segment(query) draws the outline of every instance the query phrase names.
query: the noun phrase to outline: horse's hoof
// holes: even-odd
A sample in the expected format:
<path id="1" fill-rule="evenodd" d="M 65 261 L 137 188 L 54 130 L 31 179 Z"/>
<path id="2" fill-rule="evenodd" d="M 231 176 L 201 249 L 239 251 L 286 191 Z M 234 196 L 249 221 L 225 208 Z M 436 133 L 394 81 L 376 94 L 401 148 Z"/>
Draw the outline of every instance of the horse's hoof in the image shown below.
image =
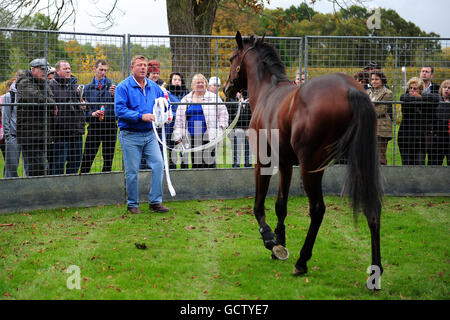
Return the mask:
<path id="1" fill-rule="evenodd" d="M 307 268 L 299 267 L 298 269 L 295 265 L 294 267 L 293 274 L 295 276 L 299 276 L 303 275 L 307 273 Z"/>
<path id="2" fill-rule="evenodd" d="M 274 257 L 279 260 L 283 260 L 281 261 L 287 260 L 289 256 L 289 252 L 287 248 L 286 248 L 281 245 L 275 245 L 272 249 L 272 258 L 274 258 Z"/>

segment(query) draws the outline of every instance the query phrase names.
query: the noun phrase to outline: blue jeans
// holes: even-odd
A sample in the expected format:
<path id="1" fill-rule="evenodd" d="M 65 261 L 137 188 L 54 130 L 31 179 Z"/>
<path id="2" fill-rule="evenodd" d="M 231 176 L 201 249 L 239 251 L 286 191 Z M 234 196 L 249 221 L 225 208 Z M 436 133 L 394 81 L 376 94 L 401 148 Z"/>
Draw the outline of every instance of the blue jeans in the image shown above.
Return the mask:
<path id="1" fill-rule="evenodd" d="M 240 167 L 241 157 L 242 145 L 244 145 L 244 167 L 251 167 L 251 154 L 248 140 L 246 136 L 246 130 L 242 129 L 234 129 L 234 136 L 232 136 L 233 152 L 233 167 Z"/>
<path id="2" fill-rule="evenodd" d="M 20 156 L 22 152 L 22 148 L 20 144 L 18 144 L 16 136 L 10 136 L 5 139 L 6 154 L 5 165 L 5 177 L 18 177 L 18 171 Z M 24 157 L 22 159 L 23 165 L 23 169 L 24 176 L 28 176 L 28 169 L 27 164 Z"/>
<path id="3" fill-rule="evenodd" d="M 52 164 L 52 175 L 60 175 L 64 174 L 64 168 L 66 174 L 77 174 L 79 170 L 81 161 L 83 146 L 83 138 L 80 134 L 79 136 L 61 138 L 57 138 L 53 146 L 54 146 Z"/>
<path id="4" fill-rule="evenodd" d="M 139 169 L 142 157 L 144 157 L 148 166 L 152 169 L 151 183 L 148 198 L 149 204 L 157 204 L 162 202 L 162 191 L 163 171 L 164 167 L 162 155 L 156 138 L 153 131 L 147 132 L 136 132 L 120 130 L 119 135 L 119 140 L 123 154 L 123 158 L 126 174 L 127 206 L 131 208 L 139 206 L 139 184 L 138 180 L 139 176 Z"/>

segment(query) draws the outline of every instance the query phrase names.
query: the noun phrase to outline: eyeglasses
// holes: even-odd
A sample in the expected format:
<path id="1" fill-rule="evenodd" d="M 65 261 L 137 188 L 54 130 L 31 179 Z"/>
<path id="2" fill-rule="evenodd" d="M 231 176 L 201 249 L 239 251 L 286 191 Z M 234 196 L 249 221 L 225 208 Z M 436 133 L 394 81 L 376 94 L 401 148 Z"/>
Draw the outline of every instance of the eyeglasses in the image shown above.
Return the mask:
<path id="1" fill-rule="evenodd" d="M 419 91 L 419 88 L 411 87 L 407 88 L 411 91 Z"/>

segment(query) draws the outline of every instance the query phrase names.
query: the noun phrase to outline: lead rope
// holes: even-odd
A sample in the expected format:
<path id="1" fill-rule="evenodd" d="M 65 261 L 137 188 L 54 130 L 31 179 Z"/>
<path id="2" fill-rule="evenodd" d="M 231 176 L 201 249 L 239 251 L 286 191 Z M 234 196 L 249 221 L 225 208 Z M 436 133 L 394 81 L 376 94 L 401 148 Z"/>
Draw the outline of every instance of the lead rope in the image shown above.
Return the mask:
<path id="1" fill-rule="evenodd" d="M 172 120 L 172 109 L 169 103 L 168 98 L 167 92 L 164 93 L 165 98 L 157 98 L 153 108 L 153 112 L 155 116 L 155 120 L 153 124 L 153 129 L 158 141 L 163 147 L 163 156 L 165 173 L 168 187 L 171 196 L 174 197 L 176 193 L 171 181 L 167 156 L 167 149 L 165 129 L 165 123 L 170 123 Z M 161 141 L 157 132 L 156 127 L 162 127 L 162 133 L 163 141 Z"/>
<path id="2" fill-rule="evenodd" d="M 167 156 L 167 150 L 176 150 L 182 152 L 197 152 L 214 146 L 221 142 L 231 131 L 235 126 L 239 118 L 242 106 L 242 101 L 239 101 L 237 113 L 233 121 L 227 129 L 215 139 L 204 145 L 192 148 L 185 149 L 183 143 L 181 143 L 181 150 L 168 147 L 166 143 L 165 126 L 164 124 L 172 122 L 172 110 L 166 90 L 164 93 L 166 98 L 157 98 L 153 107 L 153 113 L 155 116 L 155 120 L 153 123 L 153 130 L 158 141 L 163 147 L 163 154 L 166 177 L 169 190 L 172 197 L 176 195 L 176 193 L 171 182 Z M 157 132 L 156 127 L 162 127 L 162 141 Z"/>

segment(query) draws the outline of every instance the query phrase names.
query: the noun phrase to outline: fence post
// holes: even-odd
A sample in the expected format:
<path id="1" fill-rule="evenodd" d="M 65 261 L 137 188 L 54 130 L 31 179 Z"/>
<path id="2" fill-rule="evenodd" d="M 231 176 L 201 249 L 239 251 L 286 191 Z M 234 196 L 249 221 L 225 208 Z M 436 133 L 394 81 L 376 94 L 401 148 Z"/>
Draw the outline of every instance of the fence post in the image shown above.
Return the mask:
<path id="1" fill-rule="evenodd" d="M 46 101 L 44 108 L 45 113 L 44 116 L 44 156 L 45 161 L 44 162 L 44 171 L 45 175 L 49 175 L 50 174 L 49 169 L 50 171 L 48 160 L 48 152 L 49 138 L 48 134 L 49 130 L 48 111 L 49 106 L 48 105 L 48 94 L 49 90 L 48 81 L 48 73 L 46 72 L 45 78 L 46 80 L 44 84 L 45 88 L 45 103 Z M 48 31 L 43 34 L 45 35 L 44 40 L 44 57 L 47 62 L 48 62 Z"/>
<path id="2" fill-rule="evenodd" d="M 397 101 L 398 84 L 397 80 L 398 60 L 398 39 L 395 39 L 394 54 L 394 84 L 393 93 L 394 93 L 393 97 L 394 101 Z M 393 144 L 393 166 L 397 165 L 396 164 L 396 147 L 397 143 L 395 143 L 395 142 L 397 138 L 397 132 L 396 128 L 397 124 L 397 103 L 394 104 L 393 113 L 393 129 L 394 129 L 392 142 Z"/>
<path id="3" fill-rule="evenodd" d="M 308 36 L 305 36 L 305 59 L 304 64 L 305 68 L 304 66 L 305 74 L 305 82 L 306 82 L 308 77 L 307 76 L 308 57 Z"/>

